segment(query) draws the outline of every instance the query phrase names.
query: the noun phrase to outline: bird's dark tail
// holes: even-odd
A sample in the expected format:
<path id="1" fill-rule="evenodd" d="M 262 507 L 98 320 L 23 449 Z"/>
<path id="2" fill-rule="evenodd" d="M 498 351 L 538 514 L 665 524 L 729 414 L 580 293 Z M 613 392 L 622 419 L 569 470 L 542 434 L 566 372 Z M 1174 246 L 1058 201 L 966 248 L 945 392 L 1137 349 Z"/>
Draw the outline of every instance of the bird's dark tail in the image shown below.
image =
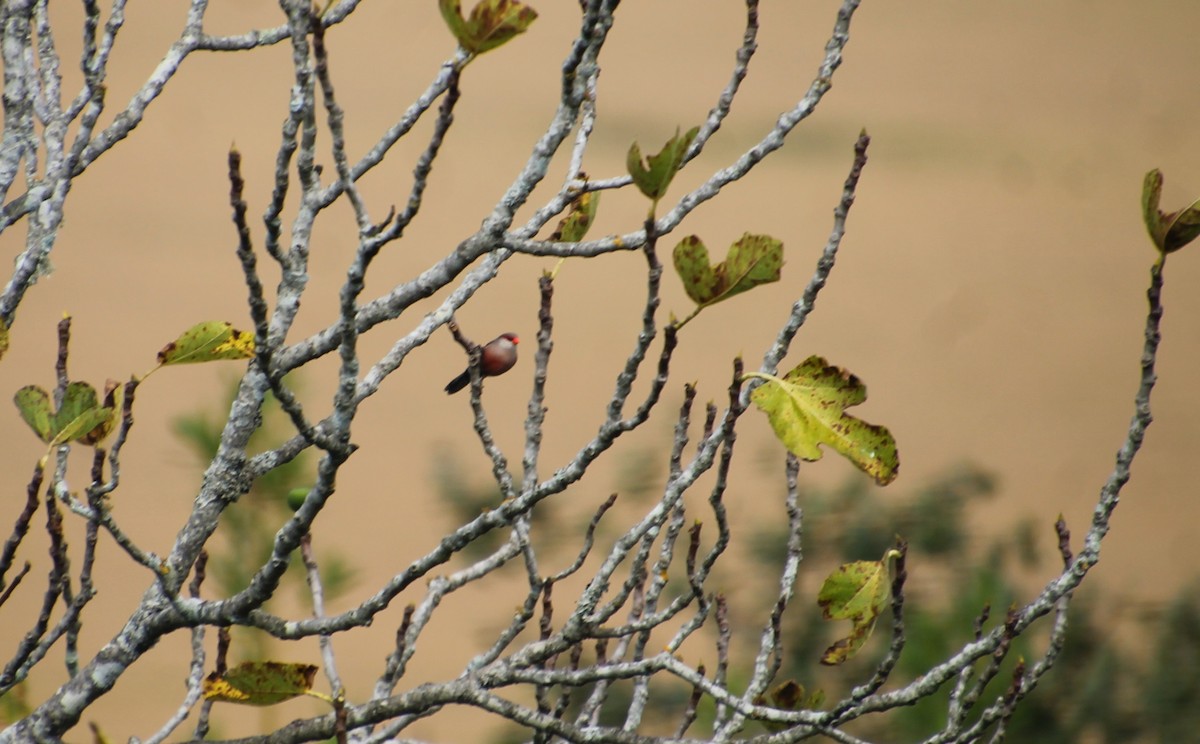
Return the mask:
<path id="1" fill-rule="evenodd" d="M 452 380 L 444 387 L 446 394 L 453 394 L 458 392 L 469 385 L 470 381 L 470 375 L 468 369 Z"/>

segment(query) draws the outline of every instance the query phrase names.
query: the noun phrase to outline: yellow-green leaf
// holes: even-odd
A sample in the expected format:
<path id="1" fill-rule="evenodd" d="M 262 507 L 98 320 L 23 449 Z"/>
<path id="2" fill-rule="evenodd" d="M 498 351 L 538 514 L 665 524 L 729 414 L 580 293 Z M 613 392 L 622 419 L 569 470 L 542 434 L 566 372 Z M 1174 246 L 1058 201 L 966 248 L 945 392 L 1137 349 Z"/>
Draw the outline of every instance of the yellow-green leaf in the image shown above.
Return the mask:
<path id="1" fill-rule="evenodd" d="M 851 632 L 831 645 L 824 653 L 821 659 L 821 664 L 832 665 L 841 664 L 854 656 L 869 637 L 879 616 L 888 604 L 889 590 L 889 561 L 900 555 L 897 550 L 889 550 L 881 561 L 859 561 L 841 565 L 827 577 L 818 594 L 818 603 L 826 620 L 849 620 L 852 624 Z"/>
<path id="2" fill-rule="evenodd" d="M 794 455 L 809 461 L 819 460 L 823 455 L 820 445 L 829 445 L 882 485 L 890 483 L 898 474 L 899 460 L 895 440 L 885 427 L 871 424 L 844 413 L 846 409 L 864 402 L 867 396 L 866 387 L 856 376 L 843 369 L 830 365 L 821 356 L 811 356 L 782 378 L 751 372 L 745 377 L 758 377 L 766 381 L 751 393 L 751 400 L 767 415 L 778 438 Z"/>
<path id="3" fill-rule="evenodd" d="M 579 195 L 572 203 L 567 214 L 559 223 L 554 232 L 554 239 L 563 242 L 578 242 L 583 239 L 594 221 L 600 198 L 599 192 L 586 192 Z"/>
<path id="4" fill-rule="evenodd" d="M 708 250 L 698 236 L 687 236 L 677 244 L 673 252 L 674 265 L 690 298 L 701 306 L 713 304 L 762 284 L 775 282 L 780 279 L 783 257 L 783 243 L 770 236 L 746 233 L 730 247 L 725 261 L 715 266 L 711 265 Z"/>
<path id="5" fill-rule="evenodd" d="M 656 202 L 665 194 L 674 176 L 681 166 L 688 148 L 698 133 L 700 127 L 694 127 L 681 137 L 678 127 L 675 134 L 657 154 L 651 155 L 644 161 L 639 145 L 634 141 L 627 154 L 627 169 L 638 189 L 647 197 Z"/>
<path id="6" fill-rule="evenodd" d="M 271 705 L 302 695 L 310 693 L 317 669 L 316 665 L 267 661 L 263 662 L 245 662 L 229 669 L 222 675 L 212 673 L 204 680 L 202 690 L 204 698 L 218 701 L 260 706 Z"/>
<path id="7" fill-rule="evenodd" d="M 14 402 L 17 407 L 22 418 L 42 441 L 48 443 L 53 435 L 54 415 L 49 394 L 43 389 L 35 385 L 29 385 L 18 390 L 14 396 Z"/>
<path id="8" fill-rule="evenodd" d="M 255 351 L 253 332 L 236 330 L 229 322 L 207 321 L 198 324 L 183 332 L 177 339 L 166 346 L 158 353 L 158 361 L 160 365 L 195 363 L 231 359 L 244 359 L 252 357 Z"/>
<path id="9" fill-rule="evenodd" d="M 439 8 L 448 27 L 460 45 L 468 52 L 478 55 L 496 48 L 527 30 L 537 17 L 536 11 L 516 0 L 482 0 L 475 5 L 467 19 L 463 19 L 460 0 L 439 0 Z"/>
<path id="10" fill-rule="evenodd" d="M 9 348 L 10 342 L 10 336 L 8 326 L 0 318 L 0 358 L 2 358 Z"/>

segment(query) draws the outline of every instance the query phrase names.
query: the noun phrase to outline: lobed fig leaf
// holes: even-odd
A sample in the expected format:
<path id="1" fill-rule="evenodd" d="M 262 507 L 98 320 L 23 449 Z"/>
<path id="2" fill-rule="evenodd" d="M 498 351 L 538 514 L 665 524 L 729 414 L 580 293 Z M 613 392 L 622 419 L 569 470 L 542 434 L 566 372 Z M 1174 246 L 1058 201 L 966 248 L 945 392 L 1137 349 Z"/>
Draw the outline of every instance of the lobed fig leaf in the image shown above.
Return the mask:
<path id="1" fill-rule="evenodd" d="M 673 250 L 673 262 L 689 297 L 702 307 L 716 303 L 760 285 L 779 281 L 783 262 L 783 243 L 771 236 L 746 233 L 730 247 L 725 262 L 712 266 L 707 248 L 697 235 L 689 236 L 680 241 Z"/>
<path id="2" fill-rule="evenodd" d="M 888 604 L 890 561 L 901 554 L 893 549 L 888 551 L 880 561 L 859 561 L 841 565 L 826 578 L 818 594 L 818 603 L 826 620 L 849 620 L 852 624 L 851 632 L 831 645 L 822 655 L 821 664 L 834 665 L 843 663 L 856 655 L 869 637 L 878 618 Z"/>
<path id="3" fill-rule="evenodd" d="M 318 667 L 310 664 L 265 661 L 243 663 L 229 669 L 223 674 L 212 673 L 202 682 L 203 699 L 257 706 L 273 705 L 301 695 L 313 695 L 312 686 Z"/>
<path id="4" fill-rule="evenodd" d="M 254 333 L 237 330 L 229 322 L 207 321 L 196 324 L 185 331 L 175 340 L 160 350 L 157 357 L 159 365 L 168 365 L 205 362 L 232 359 L 244 359 L 252 357 L 255 352 Z"/>
<path id="5" fill-rule="evenodd" d="M 52 447 L 71 441 L 80 441 L 91 446 L 103 439 L 112 425 L 114 409 L 110 406 L 100 406 L 94 388 L 86 382 L 70 382 L 67 387 L 60 407 L 54 411 L 49 393 L 35 385 L 23 387 L 14 395 L 14 401 L 21 416 L 40 439 Z"/>
<path id="6" fill-rule="evenodd" d="M 871 424 L 844 413 L 846 409 L 864 402 L 867 396 L 865 385 L 853 374 L 831 365 L 821 356 L 812 356 L 781 378 L 759 373 L 748 373 L 746 377 L 757 377 L 766 380 L 750 396 L 757 407 L 766 413 L 779 440 L 796 456 L 809 461 L 819 460 L 823 453 L 819 445 L 828 445 L 869 475 L 880 485 L 888 485 L 898 474 L 899 460 L 895 440 L 885 427 Z"/>
<path id="7" fill-rule="evenodd" d="M 634 141 L 627 154 L 627 169 L 635 184 L 642 193 L 656 203 L 662 198 L 683 162 L 684 155 L 699 131 L 699 127 L 694 127 L 681 136 L 678 127 L 675 134 L 657 154 L 651 155 L 644 160 L 639 145 Z"/>

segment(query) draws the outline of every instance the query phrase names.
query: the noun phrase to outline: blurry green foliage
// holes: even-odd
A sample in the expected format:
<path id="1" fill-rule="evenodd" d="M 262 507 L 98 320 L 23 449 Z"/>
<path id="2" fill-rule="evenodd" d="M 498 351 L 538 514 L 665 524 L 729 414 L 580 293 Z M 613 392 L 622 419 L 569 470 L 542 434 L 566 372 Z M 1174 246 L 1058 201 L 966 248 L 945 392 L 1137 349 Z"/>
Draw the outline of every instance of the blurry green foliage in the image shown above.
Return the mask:
<path id="1" fill-rule="evenodd" d="M 307 452 L 257 478 L 250 491 L 223 512 L 217 532 L 218 541 L 210 545 L 207 576 L 221 596 L 228 596 L 246 588 L 255 571 L 270 557 L 275 532 L 294 512 L 288 503 L 288 493 L 294 489 L 306 488 L 312 481 L 310 459 Z M 236 384 L 230 384 L 223 405 L 182 416 L 172 423 L 175 433 L 195 455 L 201 465 L 207 465 L 215 455 L 220 441 L 222 423 L 236 392 Z M 260 428 L 251 436 L 248 449 L 252 453 L 276 446 L 294 434 L 290 420 L 269 393 L 263 405 Z M 326 603 L 349 590 L 355 578 L 355 570 L 340 553 L 320 551 L 318 557 Z M 243 631 L 236 643 L 238 659 L 259 660 L 266 658 L 267 635 L 254 631 Z M 286 575 L 295 584 L 304 605 L 310 602 L 302 564 L 297 558 L 290 566 Z M 288 384 L 294 386 L 294 379 L 288 377 Z"/>
<path id="2" fill-rule="evenodd" d="M 1153 740 L 1164 742 L 1194 741 L 1200 731 L 1200 624 L 1200 582 L 1196 582 L 1175 598 L 1156 621 L 1148 637 L 1155 640 L 1149 663 L 1149 673 L 1141 690 L 1142 719 L 1147 731 L 1153 733 Z"/>
<path id="3" fill-rule="evenodd" d="M 858 474 L 833 489 L 806 488 L 802 493 L 804 548 L 801 584 L 784 618 L 784 664 L 775 684 L 792 679 L 829 700 L 839 699 L 849 687 L 868 678 L 886 651 L 891 619 L 889 607 L 862 656 L 838 668 L 821 667 L 817 660 L 839 629 L 822 620 L 816 601 L 817 585 L 831 567 L 844 562 L 877 558 L 902 535 L 909 543 L 905 614 L 907 642 L 888 686 L 906 683 L 949 657 L 971 639 L 984 606 L 990 608 L 985 632 L 1002 622 L 1008 606 L 1028 600 L 1030 583 L 1016 580 L 1023 574 L 1039 583 L 1060 565 L 1052 524 L 1025 519 L 999 535 L 982 535 L 970 525 L 971 510 L 997 494 L 996 477 L 976 467 L 963 465 L 950 469 L 911 493 L 883 492 L 867 477 Z M 1007 741 L 1046 744 L 1111 744 L 1195 741 L 1200 720 L 1200 579 L 1154 613 L 1137 612 L 1089 585 L 1071 602 L 1069 630 L 1057 664 L 1019 706 L 1007 729 Z M 776 568 L 785 556 L 786 526 L 778 520 L 742 535 L 751 562 L 762 564 L 763 591 L 741 591 L 731 598 L 735 633 L 741 633 L 742 648 L 757 648 L 759 627 L 735 621 L 756 616 L 775 600 Z M 949 684 L 933 697 L 858 724 L 853 733 L 879 743 L 920 741 L 944 727 Z M 493 483 L 471 487 L 451 457 L 438 461 L 440 493 L 464 520 L 495 503 L 498 495 Z M 646 451 L 627 461 L 617 480 L 621 498 L 649 499 L 660 485 L 662 454 Z M 692 691 L 688 685 L 666 679 L 652 681 L 652 707 L 645 720 L 659 720 L 662 733 L 673 731 Z M 1033 633 L 1017 638 L 1001 670 L 979 698 L 984 706 L 1006 691 L 1016 658 L 1037 659 L 1045 652 L 1048 618 Z M 612 684 L 599 717 L 606 725 L 620 725 L 628 709 L 632 684 L 624 680 Z M 689 736 L 701 737 L 712 728 L 714 701 L 704 697 Z M 529 740 L 530 731 L 511 724 L 491 739 L 498 744 Z M 731 688 L 738 690 L 749 664 L 735 652 L 729 672 Z M 1137 640 L 1116 635 L 1115 610 L 1134 620 Z M 568 721 L 594 688 L 589 685 L 569 691 Z M 754 582 L 743 570 L 725 579 Z M 548 697 L 553 705 L 564 690 L 555 686 Z M 594 651 L 588 643 L 582 663 L 586 667 Z"/>
<path id="4" fill-rule="evenodd" d="M 908 497 L 878 491 L 866 477 L 856 476 L 835 490 L 808 489 L 800 496 L 804 511 L 804 555 L 809 576 L 823 575 L 818 566 L 872 557 L 890 545 L 898 533 L 910 540 L 905 610 L 906 644 L 890 684 L 908 682 L 944 660 L 970 640 L 983 607 L 991 607 L 985 632 L 1002 622 L 1007 608 L 1030 598 L 1016 580 L 1021 570 L 1055 570 L 1059 561 L 1056 548 L 1045 552 L 1054 560 L 1043 560 L 1039 550 L 1056 544 L 1052 526 L 1022 520 L 1012 531 L 994 536 L 979 535 L 966 520 L 972 504 L 995 494 L 996 479 L 975 467 L 954 468 Z M 1141 661 L 1132 645 L 1117 642 L 1110 612 L 1121 603 L 1099 597 L 1097 586 L 1090 586 L 1074 599 L 1064 648 L 1054 668 L 1041 679 L 1035 692 L 1022 701 L 1008 727 L 1007 741 L 1053 744 L 1194 741 L 1200 722 L 1200 583 L 1179 593 L 1159 617 L 1139 617 L 1141 637 L 1153 640 L 1152 658 Z M 886 640 L 875 639 L 860 659 L 835 672 L 818 669 L 817 660 L 831 636 L 807 587 L 794 599 L 785 622 L 785 663 L 779 679 L 794 678 L 812 688 L 822 688 L 835 700 L 851 685 L 868 677 L 886 651 Z M 949 684 L 933 696 L 857 728 L 855 733 L 878 742 L 919 741 L 944 727 Z M 1048 618 L 1035 633 L 1017 638 L 1001 670 L 981 695 L 982 707 L 1006 691 L 1016 658 L 1036 659 L 1045 651 Z M 752 540 L 755 558 L 776 566 L 783 556 L 786 536 L 779 527 L 757 531 Z M 889 637 L 890 609 L 880 620 L 877 637 Z"/>

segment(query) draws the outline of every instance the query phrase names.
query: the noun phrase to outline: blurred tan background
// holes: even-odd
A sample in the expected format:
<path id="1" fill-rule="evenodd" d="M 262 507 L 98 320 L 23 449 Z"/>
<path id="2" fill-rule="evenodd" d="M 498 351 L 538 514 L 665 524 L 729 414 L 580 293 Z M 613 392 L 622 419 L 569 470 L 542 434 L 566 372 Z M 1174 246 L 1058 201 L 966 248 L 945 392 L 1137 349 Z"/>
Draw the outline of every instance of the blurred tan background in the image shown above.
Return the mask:
<path id="1" fill-rule="evenodd" d="M 1200 196 L 1200 99 L 1195 94 L 1200 4 L 1069 0 L 1057 3 L 867 2 L 856 15 L 845 62 L 817 113 L 794 132 L 785 149 L 689 218 L 672 240 L 696 232 L 717 252 L 746 231 L 771 233 L 785 242 L 784 281 L 707 311 L 688 327 L 673 365 L 677 383 L 645 436 L 614 452 L 615 463 L 567 495 L 589 509 L 614 488 L 620 459 L 666 444 L 683 381 L 697 380 L 700 400 L 721 399 L 735 354 L 755 365 L 807 281 L 828 233 L 856 135 L 865 126 L 873 140 L 839 262 L 787 363 L 817 352 L 863 377 L 871 396 L 857 414 L 893 430 L 903 463 L 896 489 L 910 489 L 957 462 L 973 462 L 1000 475 L 1000 495 L 970 513 L 973 529 L 985 534 L 1035 516 L 1047 550 L 1058 513 L 1081 536 L 1133 410 L 1151 250 L 1140 218 L 1141 177 L 1154 166 L 1166 172 L 1165 209 Z M 26 296 L 0 371 L 0 391 L 53 382 L 55 325 L 64 311 L 74 315 L 71 375 L 97 384 L 151 368 L 157 349 L 199 319 L 248 322 L 227 199 L 225 155 L 232 142 L 242 151 L 256 245 L 292 77 L 287 43 L 249 53 L 192 55 L 143 124 L 76 182 L 52 259 L 57 271 Z M 430 483 L 439 452 L 452 452 L 472 481 L 486 484 L 489 468 L 472 436 L 467 401 L 440 393 L 464 360 L 447 333 L 439 333 L 388 380 L 362 411 L 354 440 L 363 447 L 344 470 L 317 539 L 339 546 L 363 570 L 346 607 L 429 547 L 451 524 Z M 475 229 L 523 163 L 557 103 L 559 67 L 576 27 L 577 3 L 542 0 L 530 33 L 468 68 L 453 129 L 433 174 L 421 218 L 375 262 L 366 295 L 373 298 L 425 268 Z M 1200 438 L 1200 258 L 1189 248 L 1167 263 L 1164 334 L 1151 430 L 1090 586 L 1112 600 L 1155 604 L 1193 576 L 1199 557 L 1193 463 Z M 743 7 L 729 0 L 626 1 L 603 56 L 598 124 L 584 167 L 594 178 L 619 175 L 631 140 L 655 150 L 676 128 L 701 122 L 726 82 L 742 32 Z M 543 477 L 590 439 L 637 328 L 644 262 L 635 254 L 568 263 L 559 278 Z M 328 37 L 334 78 L 355 157 L 427 86 L 453 48 L 432 0 L 419 3 L 370 2 Z M 169 427 L 180 415 L 217 407 L 237 364 L 163 370 L 141 387 L 114 514 L 144 548 L 166 552 L 199 485 L 199 467 Z M 675 198 L 752 145 L 805 90 L 819 62 L 837 2 L 767 2 L 761 8 L 760 48 L 732 117 L 670 191 Z M 459 316 L 467 333 L 481 342 L 509 329 L 526 336 L 526 357 L 512 374 L 487 384 L 489 415 L 516 463 L 536 324 L 536 277 L 553 262 L 517 257 Z M 163 643 L 93 715 L 115 736 L 148 735 L 182 696 L 183 637 Z M 183 23 L 184 2 L 132 3 L 110 67 L 109 107 L 122 106 L 151 71 Z M 354 248 L 354 221 L 343 206 L 321 223 L 312 247 L 312 280 L 293 341 L 334 321 L 337 288 Z M 735 518 L 778 513 L 780 503 L 754 463 L 773 445 L 767 423 L 755 413 L 743 420 L 730 507 Z M 84 638 L 88 651 L 113 634 L 149 581 L 105 542 L 100 589 Z M 430 129 L 427 121 L 362 183 L 374 218 L 407 199 L 412 163 Z M 9 407 L 0 464 L 7 524 L 42 449 Z M 364 696 L 409 592 L 373 628 L 341 646 L 350 695 Z M 208 32 L 233 33 L 280 23 L 278 6 L 265 0 L 213 0 Z M 453 623 L 413 660 L 412 676 L 454 674 L 476 637 Z M 639 196 L 605 194 L 595 234 L 635 230 L 645 205 Z M 440 295 L 363 339 L 364 361 L 370 364 L 441 299 Z M 333 366 L 322 362 L 303 378 L 313 417 L 327 409 Z M 801 471 L 808 483 L 839 483 L 851 468 L 832 457 Z M 79 34 L 75 7 L 58 5 L 60 47 L 70 60 Z M 48 566 L 39 542 L 21 553 L 36 565 L 18 599 L 29 603 Z M 663 315 L 691 310 L 677 278 L 667 272 Z M 5 608 L 4 656 L 26 628 Z M 71 487 L 83 487 L 88 455 L 75 453 Z M 20 224 L 0 238 L 6 256 L 20 251 Z M 448 723 L 434 721 L 422 734 L 459 741 Z M 301 702 L 273 714 L 278 725 L 313 708 Z M 45 675 L 32 685 L 35 700 L 56 683 Z M 505 609 L 519 602 L 515 594 L 491 598 Z M 470 607 L 448 601 L 443 619 Z"/>

